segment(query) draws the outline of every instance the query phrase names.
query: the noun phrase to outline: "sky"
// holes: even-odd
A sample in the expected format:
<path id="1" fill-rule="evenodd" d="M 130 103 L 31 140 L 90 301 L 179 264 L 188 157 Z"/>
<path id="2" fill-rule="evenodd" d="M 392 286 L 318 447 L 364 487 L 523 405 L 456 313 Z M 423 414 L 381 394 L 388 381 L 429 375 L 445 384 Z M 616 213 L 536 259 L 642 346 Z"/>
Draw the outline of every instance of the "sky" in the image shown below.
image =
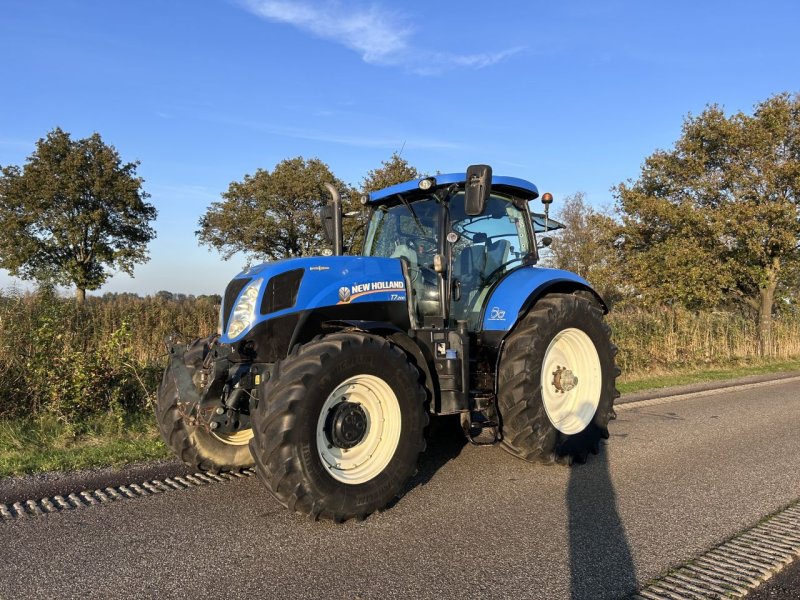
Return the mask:
<path id="1" fill-rule="evenodd" d="M 458 172 L 475 163 L 491 164 L 495 173 L 527 178 L 558 199 L 581 190 L 595 207 L 613 204 L 612 186 L 636 177 L 644 159 L 656 149 L 670 147 L 679 136 L 684 118 L 715 102 L 730 112 L 752 110 L 753 105 L 778 92 L 800 93 L 800 3 L 792 1 L 630 1 L 391 2 L 306 0 L 142 0 L 132 1 L 82 0 L 0 1 L 0 165 L 23 165 L 38 139 L 57 126 L 80 138 L 97 132 L 128 161 L 140 160 L 138 172 L 159 213 L 148 263 L 136 267 L 134 277 L 116 273 L 99 291 L 151 294 L 161 290 L 191 294 L 219 293 L 246 262 L 240 255 L 228 260 L 196 242 L 197 220 L 233 181 L 292 156 L 319 157 L 344 181 L 355 184 L 395 151 L 424 172 Z M 0 271 L 0 288 L 30 286 Z"/>

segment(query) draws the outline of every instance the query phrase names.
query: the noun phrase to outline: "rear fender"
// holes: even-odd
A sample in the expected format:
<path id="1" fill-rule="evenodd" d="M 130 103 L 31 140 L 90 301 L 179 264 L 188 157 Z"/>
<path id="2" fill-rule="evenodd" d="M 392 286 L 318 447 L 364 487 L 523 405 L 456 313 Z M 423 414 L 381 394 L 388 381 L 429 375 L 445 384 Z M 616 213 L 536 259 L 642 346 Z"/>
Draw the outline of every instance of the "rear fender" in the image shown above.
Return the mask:
<path id="1" fill-rule="evenodd" d="M 561 270 L 536 267 L 524 267 L 510 272 L 492 290 L 482 310 L 481 322 L 483 331 L 509 332 L 517 322 L 540 298 L 549 293 L 567 293 L 584 292 L 591 295 L 603 309 L 604 313 L 608 312 L 607 306 L 600 296 L 585 279 L 573 273 Z"/>

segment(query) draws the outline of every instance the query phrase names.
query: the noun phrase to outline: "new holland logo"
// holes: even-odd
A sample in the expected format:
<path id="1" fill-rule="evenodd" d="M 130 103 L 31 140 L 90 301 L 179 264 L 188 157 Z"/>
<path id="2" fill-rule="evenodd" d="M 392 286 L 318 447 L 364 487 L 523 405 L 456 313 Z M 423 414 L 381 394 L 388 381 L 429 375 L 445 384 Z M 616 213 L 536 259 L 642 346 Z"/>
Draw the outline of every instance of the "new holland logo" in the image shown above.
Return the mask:
<path id="1" fill-rule="evenodd" d="M 348 287 L 340 287 L 338 293 L 341 304 L 348 303 L 359 297 L 372 294 L 384 292 L 405 292 L 405 283 L 401 280 L 399 281 L 378 281 L 353 285 Z M 405 294 L 394 294 L 392 300 L 400 300 L 405 299 Z"/>

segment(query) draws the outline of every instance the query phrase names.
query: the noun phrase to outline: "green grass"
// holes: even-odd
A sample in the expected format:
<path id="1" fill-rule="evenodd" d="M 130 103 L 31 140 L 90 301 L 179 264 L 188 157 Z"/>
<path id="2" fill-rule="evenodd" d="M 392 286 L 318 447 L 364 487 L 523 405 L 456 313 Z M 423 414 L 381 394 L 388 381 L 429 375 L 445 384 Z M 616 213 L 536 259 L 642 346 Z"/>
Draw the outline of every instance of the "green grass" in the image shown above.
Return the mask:
<path id="1" fill-rule="evenodd" d="M 637 373 L 627 377 L 623 375 L 618 381 L 617 387 L 622 394 L 686 384 L 726 380 L 750 375 L 767 374 L 800 370 L 800 358 L 795 360 L 760 362 L 724 367 L 675 369 L 663 374 L 657 374 Z"/>
<path id="2" fill-rule="evenodd" d="M 64 423 L 49 415 L 34 419 L 0 420 L 0 477 L 50 471 L 67 471 L 93 467 L 122 466 L 129 463 L 167 458 L 172 456 L 160 439 L 153 415 L 149 413 L 136 413 L 125 415 L 104 415 L 88 418 L 78 426 Z"/>

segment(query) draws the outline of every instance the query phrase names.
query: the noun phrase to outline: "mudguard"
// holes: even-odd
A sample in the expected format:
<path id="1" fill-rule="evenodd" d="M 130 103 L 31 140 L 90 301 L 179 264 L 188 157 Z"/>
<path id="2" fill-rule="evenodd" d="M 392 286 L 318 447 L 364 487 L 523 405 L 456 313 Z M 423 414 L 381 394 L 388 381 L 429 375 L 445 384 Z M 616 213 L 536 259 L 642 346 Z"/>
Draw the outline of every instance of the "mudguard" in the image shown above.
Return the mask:
<path id="1" fill-rule="evenodd" d="M 579 290 L 585 290 L 592 293 L 607 312 L 607 308 L 601 297 L 595 292 L 587 281 L 581 277 L 568 271 L 531 266 L 519 268 L 508 273 L 491 291 L 483 308 L 482 327 L 483 331 L 509 331 L 516 323 L 521 315 L 540 297 L 549 291 L 568 292 Z"/>

